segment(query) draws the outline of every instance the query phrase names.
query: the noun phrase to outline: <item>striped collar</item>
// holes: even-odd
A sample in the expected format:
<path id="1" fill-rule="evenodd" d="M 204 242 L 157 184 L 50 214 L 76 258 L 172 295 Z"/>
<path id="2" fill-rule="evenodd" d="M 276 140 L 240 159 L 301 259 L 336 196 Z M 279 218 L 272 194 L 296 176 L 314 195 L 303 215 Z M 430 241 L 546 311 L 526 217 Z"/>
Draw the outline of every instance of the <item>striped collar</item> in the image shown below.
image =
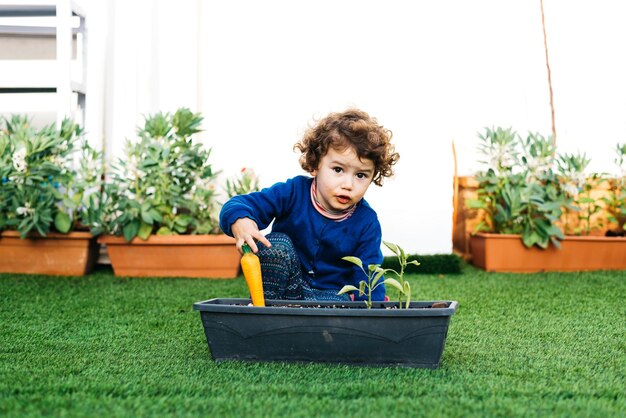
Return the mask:
<path id="1" fill-rule="evenodd" d="M 310 193 L 313 206 L 321 215 L 336 222 L 340 222 L 345 220 L 349 218 L 355 211 L 359 203 L 354 204 L 349 208 L 345 210 L 335 211 L 324 208 L 317 198 L 316 193 L 317 181 L 314 177 L 311 186 Z"/>

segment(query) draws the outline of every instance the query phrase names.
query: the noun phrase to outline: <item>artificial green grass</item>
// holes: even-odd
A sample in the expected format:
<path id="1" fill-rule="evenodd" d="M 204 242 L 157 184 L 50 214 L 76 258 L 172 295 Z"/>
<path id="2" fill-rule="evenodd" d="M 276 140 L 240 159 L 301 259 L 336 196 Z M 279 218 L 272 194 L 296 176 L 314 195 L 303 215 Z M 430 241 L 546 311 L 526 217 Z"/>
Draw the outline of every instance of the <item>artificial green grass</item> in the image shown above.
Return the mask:
<path id="1" fill-rule="evenodd" d="M 304 417 L 324 416 L 331 417 L 426 416 L 465 417 L 514 416 L 611 417 L 626 416 L 626 332 L 625 317 L 626 272 L 554 273 L 524 275 L 486 273 L 465 265 L 464 274 L 445 276 L 410 275 L 415 300 L 459 300 L 460 308 L 452 318 L 442 364 L 437 370 L 314 364 L 214 362 L 210 356 L 198 312 L 192 311 L 192 303 L 214 297 L 246 297 L 244 280 L 166 279 L 117 279 L 106 269 L 82 278 L 0 275 L 0 417 L 45 416 L 178 416 L 251 417 L 263 416 Z"/>

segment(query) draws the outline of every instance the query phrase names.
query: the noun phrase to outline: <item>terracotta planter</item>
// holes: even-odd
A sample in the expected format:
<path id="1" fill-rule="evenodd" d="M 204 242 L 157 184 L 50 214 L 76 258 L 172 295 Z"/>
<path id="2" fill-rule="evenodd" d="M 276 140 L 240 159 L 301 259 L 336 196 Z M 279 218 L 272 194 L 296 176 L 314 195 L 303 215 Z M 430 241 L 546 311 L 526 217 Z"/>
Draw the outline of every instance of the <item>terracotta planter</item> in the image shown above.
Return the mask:
<path id="1" fill-rule="evenodd" d="M 98 256 L 98 245 L 94 236 L 88 232 L 72 232 L 67 234 L 49 233 L 45 238 L 34 234 L 22 240 L 17 231 L 2 231 L 0 235 L 0 272 L 73 276 L 82 276 L 92 271 Z"/>
<path id="2" fill-rule="evenodd" d="M 187 277 L 210 278 L 234 278 L 238 276 L 240 255 L 235 246 L 235 239 L 222 234 L 220 235 L 175 235 L 165 236 L 151 235 L 147 241 L 136 238 L 129 243 L 122 237 L 106 235 L 99 238 L 98 242 L 106 245 L 115 276 L 147 277 Z"/>
<path id="3" fill-rule="evenodd" d="M 477 225 L 484 219 L 484 211 L 477 209 L 471 209 L 467 207 L 467 201 L 477 197 L 477 191 L 480 185 L 474 176 L 460 176 L 456 178 L 454 194 L 456 198 L 453 210 L 453 252 L 468 260 L 472 258 L 470 242 Z M 577 228 L 581 227 L 578 217 L 579 212 L 571 211 L 564 214 L 558 224 L 563 230 L 565 234 L 572 233 Z M 592 231 L 592 235 L 604 236 L 607 230 L 607 213 L 605 209 L 602 209 L 592 217 L 592 225 L 596 227 Z M 591 193 L 591 197 L 597 200 L 609 196 L 610 187 L 610 183 L 594 181 Z M 599 225 L 606 225 L 599 229 Z"/>
<path id="4" fill-rule="evenodd" d="M 560 249 L 551 245 L 545 250 L 536 247 L 526 248 L 523 244 L 519 235 L 479 233 L 471 237 L 472 264 L 488 271 L 503 272 L 576 271 L 603 270 L 626 270 L 626 237 L 571 236 L 567 236 L 562 240 Z"/>

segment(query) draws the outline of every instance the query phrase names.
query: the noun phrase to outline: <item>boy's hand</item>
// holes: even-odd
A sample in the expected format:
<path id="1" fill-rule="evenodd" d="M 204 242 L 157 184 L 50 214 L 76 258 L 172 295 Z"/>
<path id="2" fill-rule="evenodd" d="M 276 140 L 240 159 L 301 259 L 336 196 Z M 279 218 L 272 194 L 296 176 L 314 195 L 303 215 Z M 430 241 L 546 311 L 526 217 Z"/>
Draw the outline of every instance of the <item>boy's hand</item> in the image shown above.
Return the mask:
<path id="1" fill-rule="evenodd" d="M 236 246 L 240 253 L 243 253 L 241 248 L 244 242 L 248 244 L 254 253 L 259 252 L 255 240 L 257 240 L 267 247 L 271 247 L 271 244 L 260 231 L 255 221 L 249 218 L 240 218 L 231 225 L 231 231 L 236 241 Z"/>

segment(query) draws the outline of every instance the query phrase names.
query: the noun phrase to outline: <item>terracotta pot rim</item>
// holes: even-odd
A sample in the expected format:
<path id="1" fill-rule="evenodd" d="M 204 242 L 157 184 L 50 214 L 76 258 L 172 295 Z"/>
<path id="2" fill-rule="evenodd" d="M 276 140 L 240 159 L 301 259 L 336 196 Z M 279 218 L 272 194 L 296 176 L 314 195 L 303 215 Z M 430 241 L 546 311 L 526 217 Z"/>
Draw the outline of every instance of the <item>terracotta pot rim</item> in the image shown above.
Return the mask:
<path id="1" fill-rule="evenodd" d="M 626 237 L 616 237 L 594 236 L 582 236 L 566 235 L 562 241 L 586 241 L 609 242 L 613 242 L 626 241 Z M 521 235 L 517 234 L 508 234 L 488 233 L 480 232 L 480 233 L 471 234 L 471 238 L 477 237 L 495 239 L 500 239 L 504 240 L 511 239 L 521 239 Z"/>
<path id="2" fill-rule="evenodd" d="M 63 234 L 58 232 L 49 232 L 46 236 L 42 236 L 36 233 L 29 233 L 26 237 L 26 239 L 88 239 L 96 237 L 89 232 L 83 231 L 74 231 Z M 20 238 L 20 232 L 13 230 L 5 230 L 0 232 L 0 237 L 13 238 Z"/>
<path id="3" fill-rule="evenodd" d="M 106 235 L 102 235 L 98 238 L 98 242 L 109 245 L 163 245 L 178 244 L 195 245 L 220 244 L 235 245 L 235 239 L 225 234 L 204 234 L 202 235 L 152 235 L 146 240 L 136 237 L 129 242 L 122 236 Z"/>

